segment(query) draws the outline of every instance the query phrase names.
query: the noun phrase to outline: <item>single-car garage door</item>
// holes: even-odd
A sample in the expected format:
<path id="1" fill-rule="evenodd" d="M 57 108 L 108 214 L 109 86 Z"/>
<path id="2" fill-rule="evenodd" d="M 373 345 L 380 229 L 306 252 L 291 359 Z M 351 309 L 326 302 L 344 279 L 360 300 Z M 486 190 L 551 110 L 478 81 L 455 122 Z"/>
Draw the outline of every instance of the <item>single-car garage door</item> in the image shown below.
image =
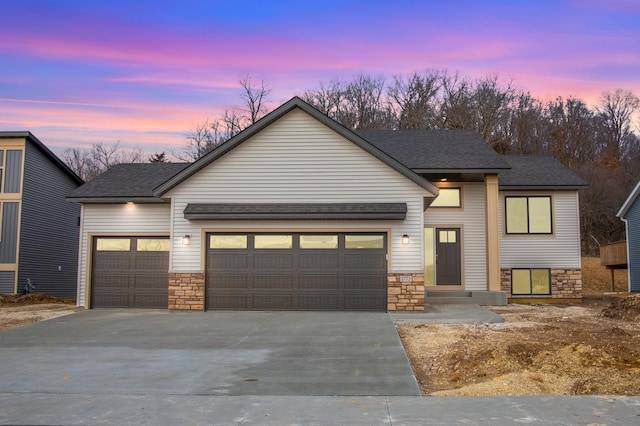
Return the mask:
<path id="1" fill-rule="evenodd" d="M 169 237 L 95 237 L 93 241 L 92 273 L 91 284 L 92 292 L 90 305 L 94 308 L 158 308 L 167 309 L 168 303 Z"/>
<path id="2" fill-rule="evenodd" d="M 207 235 L 206 288 L 206 309 L 271 310 L 353 310 L 386 311 L 387 282 L 386 233 L 250 233 L 213 233 Z"/>

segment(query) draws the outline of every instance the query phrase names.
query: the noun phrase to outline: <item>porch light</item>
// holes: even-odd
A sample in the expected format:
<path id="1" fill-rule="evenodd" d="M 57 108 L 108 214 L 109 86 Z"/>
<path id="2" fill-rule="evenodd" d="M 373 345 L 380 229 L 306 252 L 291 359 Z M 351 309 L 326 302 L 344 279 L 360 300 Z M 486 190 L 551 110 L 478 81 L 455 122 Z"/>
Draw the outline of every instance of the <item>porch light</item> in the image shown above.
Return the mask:
<path id="1" fill-rule="evenodd" d="M 401 242 L 403 246 L 408 246 L 410 241 L 409 235 L 405 234 L 402 237 Z"/>
<path id="2" fill-rule="evenodd" d="M 191 239 L 190 235 L 186 234 L 182 239 L 182 245 L 190 245 L 191 243 Z"/>

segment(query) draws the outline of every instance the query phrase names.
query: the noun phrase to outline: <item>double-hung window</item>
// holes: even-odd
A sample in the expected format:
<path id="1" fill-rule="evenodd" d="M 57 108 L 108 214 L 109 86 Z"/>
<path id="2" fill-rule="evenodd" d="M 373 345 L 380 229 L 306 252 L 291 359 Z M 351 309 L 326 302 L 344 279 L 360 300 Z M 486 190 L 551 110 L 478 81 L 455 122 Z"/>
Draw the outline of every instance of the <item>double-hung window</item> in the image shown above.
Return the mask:
<path id="1" fill-rule="evenodd" d="M 553 234 L 552 217 L 552 201 L 551 196 L 506 196 L 505 199 L 506 234 Z"/>

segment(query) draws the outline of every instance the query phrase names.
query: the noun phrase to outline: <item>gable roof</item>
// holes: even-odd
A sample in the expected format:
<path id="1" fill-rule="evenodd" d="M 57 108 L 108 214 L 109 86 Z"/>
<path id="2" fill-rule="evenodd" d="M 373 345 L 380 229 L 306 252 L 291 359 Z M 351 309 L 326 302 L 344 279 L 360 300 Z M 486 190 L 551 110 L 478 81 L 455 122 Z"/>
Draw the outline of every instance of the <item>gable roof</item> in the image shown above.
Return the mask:
<path id="1" fill-rule="evenodd" d="M 368 130 L 366 131 L 356 131 L 357 134 L 417 173 L 437 173 L 441 172 L 454 173 L 496 173 L 509 169 L 510 165 L 473 130 Z"/>
<path id="2" fill-rule="evenodd" d="M 120 164 L 116 165 L 87 183 L 71 192 L 66 199 L 70 201 L 100 203 L 129 201 L 134 202 L 164 202 L 153 195 L 153 189 L 184 169 L 190 163 L 137 163 L 135 164 Z"/>
<path id="3" fill-rule="evenodd" d="M 370 143 L 357 134 L 348 129 L 319 111 L 298 97 L 294 97 L 261 119 L 226 142 L 222 144 L 159 186 L 154 191 L 154 195 L 161 196 L 193 175 L 240 145 L 297 107 L 390 167 L 421 187 L 435 195 L 438 195 L 438 188 L 418 175 L 408 167 Z"/>
<path id="4" fill-rule="evenodd" d="M 566 190 L 584 189 L 588 187 L 587 182 L 582 179 L 569 169 L 551 157 L 538 155 L 504 155 L 503 157 L 512 168 L 503 172 L 498 177 L 500 190 L 543 190 L 547 189 Z"/>
<path id="5" fill-rule="evenodd" d="M 29 142 L 43 154 L 54 164 L 66 174 L 76 183 L 80 185 L 85 182 L 74 172 L 59 158 L 34 135 L 28 131 L 0 131 L 0 139 L 5 138 L 23 138 L 28 142 Z"/>
<path id="6" fill-rule="evenodd" d="M 626 219 L 626 215 L 629 210 L 634 204 L 636 200 L 640 194 L 640 180 L 628 197 L 619 211 L 616 216 L 622 219 Z"/>

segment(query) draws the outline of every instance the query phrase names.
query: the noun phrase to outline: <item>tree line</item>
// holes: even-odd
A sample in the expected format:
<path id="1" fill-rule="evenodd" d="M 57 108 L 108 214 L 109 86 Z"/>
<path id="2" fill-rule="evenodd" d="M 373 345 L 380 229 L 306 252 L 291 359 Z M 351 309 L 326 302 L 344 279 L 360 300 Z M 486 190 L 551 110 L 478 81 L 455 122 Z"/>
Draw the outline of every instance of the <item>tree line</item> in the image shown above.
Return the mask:
<path id="1" fill-rule="evenodd" d="M 634 115 L 640 110 L 640 100 L 632 92 L 619 89 L 603 93 L 595 106 L 589 108 L 583 100 L 572 97 L 543 101 L 495 75 L 474 79 L 444 70 L 428 70 L 420 73 L 396 75 L 391 78 L 361 74 L 351 79 L 339 79 L 323 82 L 301 94 L 301 98 L 346 127 L 354 130 L 437 129 L 474 129 L 498 152 L 504 154 L 538 154 L 551 156 L 584 178 L 591 186 L 580 193 L 581 207 L 580 216 L 583 254 L 596 254 L 599 244 L 624 239 L 624 226 L 615 214 L 640 177 L 640 129 L 632 127 Z M 247 75 L 239 79 L 241 105 L 225 111 L 222 117 L 197 124 L 187 136 L 187 145 L 181 150 L 170 154 L 181 161 L 193 161 L 235 135 L 267 114 L 270 88 L 263 80 L 257 82 Z M 158 153 L 149 158 L 134 150 L 125 152 L 99 143 L 88 150 L 69 149 L 62 158 L 83 177 L 90 178 L 116 162 L 167 161 L 166 153 Z"/>

